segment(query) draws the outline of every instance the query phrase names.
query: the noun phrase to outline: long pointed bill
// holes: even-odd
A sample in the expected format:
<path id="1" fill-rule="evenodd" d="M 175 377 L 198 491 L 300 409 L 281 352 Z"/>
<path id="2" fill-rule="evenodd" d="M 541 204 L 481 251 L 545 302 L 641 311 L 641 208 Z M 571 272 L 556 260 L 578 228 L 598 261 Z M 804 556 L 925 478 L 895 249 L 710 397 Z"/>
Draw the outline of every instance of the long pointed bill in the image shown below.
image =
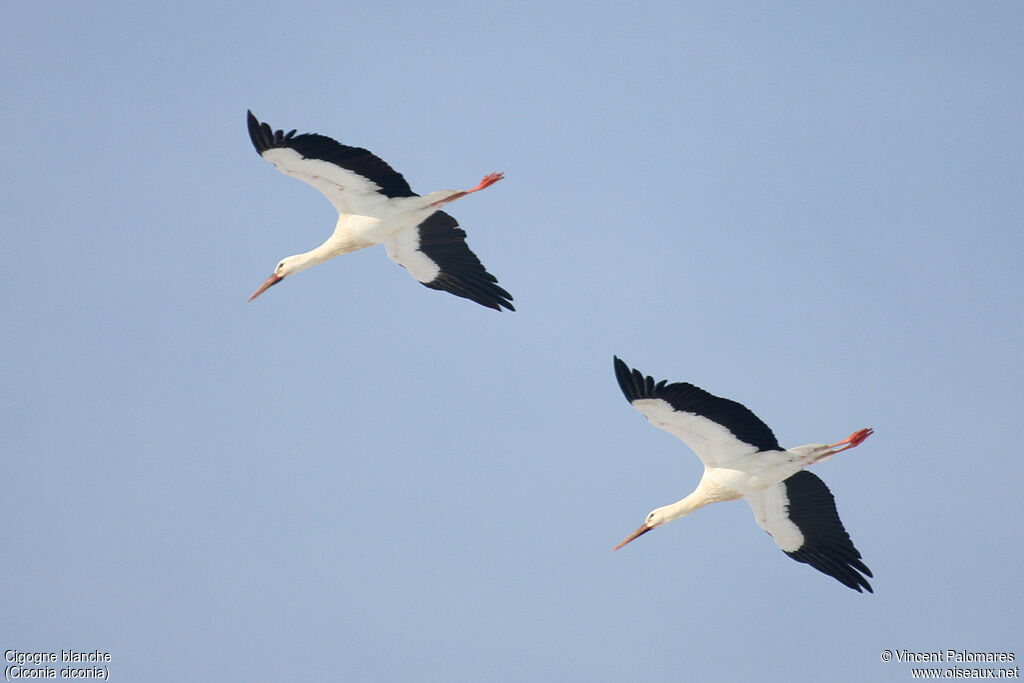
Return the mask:
<path id="1" fill-rule="evenodd" d="M 613 548 L 613 552 L 617 550 L 647 532 L 654 528 L 653 526 L 648 526 L 645 524 L 640 527 L 617 546 Z"/>
<path id="2" fill-rule="evenodd" d="M 270 287 L 280 282 L 283 278 L 273 273 L 248 299 L 250 302 Z"/>

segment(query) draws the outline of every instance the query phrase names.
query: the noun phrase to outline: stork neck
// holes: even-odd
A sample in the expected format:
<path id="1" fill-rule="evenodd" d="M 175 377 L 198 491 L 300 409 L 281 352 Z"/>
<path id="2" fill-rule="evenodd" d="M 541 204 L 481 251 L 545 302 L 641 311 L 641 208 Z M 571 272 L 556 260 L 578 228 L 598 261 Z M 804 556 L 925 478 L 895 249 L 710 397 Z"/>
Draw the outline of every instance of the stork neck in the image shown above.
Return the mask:
<path id="1" fill-rule="evenodd" d="M 336 256 L 354 251 L 368 245 L 359 243 L 355 240 L 339 238 L 335 235 L 313 250 L 293 256 L 294 262 L 294 273 L 319 264 Z"/>
<path id="2" fill-rule="evenodd" d="M 322 246 L 316 249 L 289 257 L 291 263 L 290 274 L 294 274 L 323 262 L 329 259 L 332 255 L 325 253 Z"/>
<path id="3" fill-rule="evenodd" d="M 302 255 L 304 257 L 305 267 L 317 265 L 338 255 L 346 253 L 352 249 L 341 249 L 330 241 L 328 241 L 316 248 Z"/>
<path id="4" fill-rule="evenodd" d="M 716 483 L 707 477 L 703 477 L 695 490 L 687 496 L 675 503 L 665 506 L 661 509 L 667 523 L 687 515 L 711 503 L 739 498 L 740 494 Z"/>
<path id="5" fill-rule="evenodd" d="M 699 496 L 697 490 L 679 501 L 663 507 L 664 523 L 670 522 L 690 514 L 698 509 L 707 505 L 712 501 L 706 500 Z"/>

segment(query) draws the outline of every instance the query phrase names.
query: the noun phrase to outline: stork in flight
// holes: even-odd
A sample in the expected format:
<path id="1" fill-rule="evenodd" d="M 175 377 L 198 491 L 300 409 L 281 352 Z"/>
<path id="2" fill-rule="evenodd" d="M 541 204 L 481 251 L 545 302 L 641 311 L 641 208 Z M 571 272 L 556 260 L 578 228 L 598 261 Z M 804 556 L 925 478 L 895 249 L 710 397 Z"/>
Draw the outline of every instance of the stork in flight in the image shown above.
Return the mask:
<path id="1" fill-rule="evenodd" d="M 613 550 L 618 549 L 652 529 L 689 514 L 711 503 L 744 498 L 752 509 L 757 522 L 789 557 L 808 564 L 854 590 L 874 592 L 865 577 L 873 577 L 840 521 L 831 492 L 819 477 L 803 469 L 858 445 L 874 432 L 863 428 L 842 441 L 827 445 L 815 443 L 782 450 L 771 430 L 746 407 L 737 402 L 715 396 L 691 384 L 656 382 L 614 357 L 616 378 L 628 401 L 654 425 L 684 441 L 704 463 L 705 471 L 696 489 L 680 501 L 651 511 L 642 525 Z"/>
<path id="2" fill-rule="evenodd" d="M 465 242 L 465 233 L 451 216 L 439 209 L 444 205 L 490 186 L 504 178 L 502 173 L 490 173 L 469 191 L 441 190 L 421 197 L 413 192 L 403 176 L 366 149 L 344 145 L 323 135 L 275 131 L 266 123 L 260 123 L 250 110 L 247 117 L 249 134 L 256 151 L 283 173 L 307 182 L 325 195 L 340 214 L 333 234 L 316 249 L 282 259 L 272 274 L 250 297 L 250 301 L 288 276 L 342 254 L 383 243 L 389 257 L 425 286 L 446 291 L 490 308 L 514 310 L 511 296 L 484 267 Z"/>

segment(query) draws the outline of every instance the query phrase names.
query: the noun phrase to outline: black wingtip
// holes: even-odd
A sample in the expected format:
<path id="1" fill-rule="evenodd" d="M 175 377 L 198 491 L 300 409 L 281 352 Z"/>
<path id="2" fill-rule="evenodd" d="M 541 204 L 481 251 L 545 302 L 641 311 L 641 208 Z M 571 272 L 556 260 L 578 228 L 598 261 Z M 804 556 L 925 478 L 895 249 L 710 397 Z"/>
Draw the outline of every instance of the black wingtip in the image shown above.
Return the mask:
<path id="1" fill-rule="evenodd" d="M 419 235 L 418 250 L 439 267 L 439 273 L 429 282 L 419 281 L 426 287 L 446 292 L 475 302 L 482 306 L 500 311 L 504 309 L 515 312 L 512 295 L 498 284 L 497 278 L 487 271 L 479 259 L 467 245 L 465 231 L 458 227 L 457 221 L 444 211 L 437 211 L 421 222 L 416 229 Z"/>
<path id="2" fill-rule="evenodd" d="M 787 479 L 783 483 L 787 500 L 787 512 L 790 522 L 798 528 L 803 536 L 803 544 L 796 551 L 784 551 L 790 557 L 799 562 L 805 563 L 856 591 L 874 593 L 867 577 L 873 578 L 873 574 L 863 561 L 861 554 L 854 545 L 840 519 L 833 494 L 818 476 L 807 470 L 801 470 Z"/>
<path id="3" fill-rule="evenodd" d="M 512 313 L 516 310 L 513 304 L 511 303 L 512 297 L 500 287 L 495 285 L 490 289 L 498 291 L 489 291 L 484 294 L 476 293 L 469 295 L 450 292 L 459 296 L 469 299 L 483 306 L 497 311 L 502 312 L 506 309 Z"/>
<path id="4" fill-rule="evenodd" d="M 247 110 L 247 124 L 250 138 L 256 150 L 261 156 L 269 149 L 280 147 L 291 146 L 292 139 L 297 131 L 293 130 L 286 134 L 281 130 L 274 131 L 267 123 L 262 123 L 252 114 L 251 110 Z M 329 142 L 338 145 L 333 140 Z"/>
<path id="5" fill-rule="evenodd" d="M 262 153 L 268 146 L 261 133 L 261 124 L 251 111 L 247 109 L 247 127 L 251 141 L 258 154 L 262 155 Z"/>
<path id="6" fill-rule="evenodd" d="M 624 377 L 628 376 L 629 370 L 628 366 L 617 356 L 613 356 L 613 362 L 615 375 L 620 386 L 625 393 L 624 383 Z"/>
<path id="7" fill-rule="evenodd" d="M 626 363 L 616 356 L 613 356 L 615 373 L 619 386 L 627 400 L 632 403 L 635 399 L 643 397 L 645 381 L 649 381 L 653 384 L 652 378 L 644 378 L 642 374 L 636 370 L 631 370 Z"/>
<path id="8" fill-rule="evenodd" d="M 460 294 L 456 294 L 456 296 L 461 296 L 487 308 L 502 312 L 506 309 L 514 313 L 515 308 L 510 302 L 500 298 L 479 298 L 476 296 L 467 296 Z"/>

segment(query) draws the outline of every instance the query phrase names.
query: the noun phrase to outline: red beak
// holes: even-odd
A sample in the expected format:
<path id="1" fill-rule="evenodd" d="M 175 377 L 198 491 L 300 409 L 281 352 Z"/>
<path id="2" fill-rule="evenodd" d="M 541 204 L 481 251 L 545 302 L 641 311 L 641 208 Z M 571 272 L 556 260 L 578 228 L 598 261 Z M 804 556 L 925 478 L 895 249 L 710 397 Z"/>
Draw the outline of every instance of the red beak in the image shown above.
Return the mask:
<path id="1" fill-rule="evenodd" d="M 654 528 L 653 526 L 648 526 L 645 524 L 639 528 L 635 531 L 617 546 L 613 550 L 613 551 L 617 550 L 647 532 Z"/>
<path id="2" fill-rule="evenodd" d="M 252 301 L 254 299 L 270 287 L 280 282 L 283 278 L 274 274 L 273 274 L 249 297 L 248 301 Z"/>

